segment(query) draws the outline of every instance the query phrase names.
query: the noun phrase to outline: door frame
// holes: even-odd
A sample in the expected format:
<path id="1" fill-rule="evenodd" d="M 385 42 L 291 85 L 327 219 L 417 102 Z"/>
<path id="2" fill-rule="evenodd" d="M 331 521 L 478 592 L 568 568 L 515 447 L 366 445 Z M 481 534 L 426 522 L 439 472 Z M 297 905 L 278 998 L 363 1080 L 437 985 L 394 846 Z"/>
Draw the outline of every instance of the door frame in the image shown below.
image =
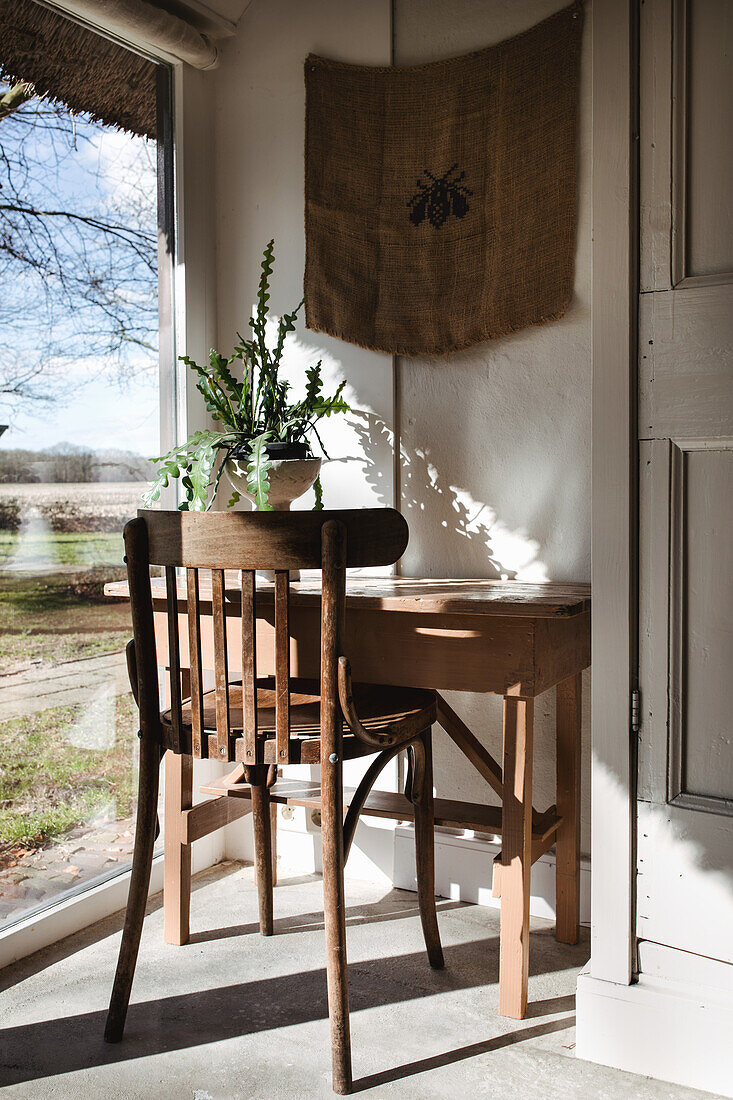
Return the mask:
<path id="1" fill-rule="evenodd" d="M 638 685 L 638 504 L 637 390 L 640 210 L 638 181 L 639 23 L 649 17 L 649 3 L 642 8 L 638 0 L 593 0 L 593 137 L 592 354 L 593 358 L 592 547 L 593 620 L 592 643 L 592 755 L 591 796 L 592 924 L 590 965 L 578 979 L 575 1056 L 634 1073 L 732 1097 L 730 1039 L 733 1028 L 733 1004 L 721 992 L 720 974 L 711 961 L 635 939 L 637 737 L 631 727 L 631 693 Z M 694 960 L 694 981 L 690 980 L 689 958 Z"/>
<path id="2" fill-rule="evenodd" d="M 630 716 L 631 691 L 637 686 L 637 506 L 636 383 L 638 272 L 638 6 L 636 0 L 594 0 L 592 17 L 593 101 L 592 205 L 593 215 L 592 274 L 592 589 L 593 597 L 591 727 L 592 753 L 591 776 L 591 977 L 627 986 L 635 975 L 634 890 L 635 761 Z"/>

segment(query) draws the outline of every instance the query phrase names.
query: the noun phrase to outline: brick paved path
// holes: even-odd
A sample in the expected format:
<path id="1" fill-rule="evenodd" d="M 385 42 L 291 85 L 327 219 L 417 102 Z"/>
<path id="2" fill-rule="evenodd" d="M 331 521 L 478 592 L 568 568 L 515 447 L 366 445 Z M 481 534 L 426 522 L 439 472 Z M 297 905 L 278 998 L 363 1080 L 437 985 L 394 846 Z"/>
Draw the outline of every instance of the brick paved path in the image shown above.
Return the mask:
<path id="1" fill-rule="evenodd" d="M 20 849 L 6 855 L 7 864 L 0 874 L 0 927 L 43 906 L 72 888 L 124 866 L 131 861 L 134 833 L 134 820 L 130 818 L 125 820 L 100 820 L 74 829 L 62 839 L 56 839 L 43 849 L 30 852 Z"/>
<path id="2" fill-rule="evenodd" d="M 134 836 L 134 819 L 118 820 L 106 816 L 77 827 L 62 838 L 56 838 L 41 850 L 29 851 L 19 848 L 3 853 L 0 874 L 0 928 L 46 905 L 72 888 L 130 863 Z M 45 664 L 0 677 L 0 719 L 4 720 L 42 711 L 51 707 L 88 704 L 107 689 L 115 696 L 129 692 L 124 653 L 113 653 L 51 666 Z"/>
<path id="3" fill-rule="evenodd" d="M 119 652 L 51 665 L 44 663 L 21 671 L 0 676 L 0 720 L 6 720 L 58 706 L 71 706 L 85 703 L 102 688 L 114 681 L 114 695 L 126 694 L 129 690 L 124 653 Z"/>

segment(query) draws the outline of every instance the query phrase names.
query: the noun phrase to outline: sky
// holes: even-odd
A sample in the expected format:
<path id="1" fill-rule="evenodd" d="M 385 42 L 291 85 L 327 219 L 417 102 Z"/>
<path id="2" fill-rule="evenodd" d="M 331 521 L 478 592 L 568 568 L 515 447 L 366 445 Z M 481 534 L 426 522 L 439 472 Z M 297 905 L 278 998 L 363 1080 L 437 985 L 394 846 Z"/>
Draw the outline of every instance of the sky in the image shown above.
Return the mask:
<path id="1" fill-rule="evenodd" d="M 146 379 L 131 383 L 121 390 L 105 381 L 98 379 L 83 382 L 74 397 L 68 402 L 39 406 L 0 438 L 0 448 L 46 449 L 60 443 L 68 443 L 90 449 L 115 449 L 128 450 L 152 458 L 159 454 L 159 421 L 157 383 Z"/>
<path id="2" fill-rule="evenodd" d="M 151 457 L 159 454 L 159 424 L 157 378 L 157 352 L 133 346 L 121 355 L 122 373 L 113 355 L 84 356 L 84 339 L 70 340 L 71 353 L 50 364 L 48 391 L 54 395 L 50 402 L 24 402 L 12 416 L 13 424 L 0 438 L 0 448 L 44 449 L 64 442 L 93 449 L 124 449 Z M 49 173 L 40 172 L 27 183 L 26 200 L 43 208 L 53 201 L 58 209 L 93 213 L 109 221 L 130 222 L 130 211 L 143 229 L 155 236 L 156 184 L 154 143 L 91 122 L 83 116 L 77 116 L 74 123 L 78 140 L 49 139 L 42 134 L 27 136 L 29 131 L 4 119 L 0 132 L 1 152 L 13 154 L 13 142 L 32 142 L 29 153 L 42 166 L 48 161 Z M 0 341 L 16 355 L 31 360 L 43 354 L 43 334 L 48 328 L 48 316 L 38 316 L 38 298 L 23 290 L 22 276 L 5 282 L 6 314 L 0 313 Z M 64 339 L 68 306 L 47 281 L 57 333 Z M 2 327 L 12 295 L 13 314 L 21 317 L 22 324 Z M 0 405 L 0 424 L 9 421 L 8 409 Z M 74 236 L 70 236 L 70 258 L 73 263 Z M 81 353 L 76 358 L 72 352 L 78 347 Z M 91 313 L 86 323 L 93 324 Z"/>

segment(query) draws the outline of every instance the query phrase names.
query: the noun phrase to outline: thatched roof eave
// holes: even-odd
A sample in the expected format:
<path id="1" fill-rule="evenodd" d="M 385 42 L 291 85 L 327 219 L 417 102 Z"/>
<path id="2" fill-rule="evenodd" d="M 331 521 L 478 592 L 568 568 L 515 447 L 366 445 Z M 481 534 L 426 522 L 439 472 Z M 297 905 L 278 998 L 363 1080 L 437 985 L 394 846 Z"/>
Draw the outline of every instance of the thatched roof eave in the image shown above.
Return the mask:
<path id="1" fill-rule="evenodd" d="M 38 94 L 62 102 L 72 111 L 89 114 L 93 119 L 129 132 L 154 138 L 156 134 L 156 63 L 31 0 L 0 0 L 0 74 L 6 81 L 31 83 Z"/>

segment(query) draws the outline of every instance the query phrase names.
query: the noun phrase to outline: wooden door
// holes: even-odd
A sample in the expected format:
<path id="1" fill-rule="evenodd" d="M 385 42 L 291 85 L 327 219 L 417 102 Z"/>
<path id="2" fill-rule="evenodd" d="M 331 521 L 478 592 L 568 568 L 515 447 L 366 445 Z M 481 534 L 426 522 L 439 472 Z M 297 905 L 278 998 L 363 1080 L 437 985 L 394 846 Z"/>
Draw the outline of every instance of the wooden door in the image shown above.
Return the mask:
<path id="1" fill-rule="evenodd" d="M 733 206 L 731 184 L 733 177 L 733 4 L 728 0 L 649 0 L 641 6 L 640 85 L 641 193 L 641 290 L 639 304 L 640 708 L 637 862 L 637 934 L 639 939 L 733 963 Z"/>

